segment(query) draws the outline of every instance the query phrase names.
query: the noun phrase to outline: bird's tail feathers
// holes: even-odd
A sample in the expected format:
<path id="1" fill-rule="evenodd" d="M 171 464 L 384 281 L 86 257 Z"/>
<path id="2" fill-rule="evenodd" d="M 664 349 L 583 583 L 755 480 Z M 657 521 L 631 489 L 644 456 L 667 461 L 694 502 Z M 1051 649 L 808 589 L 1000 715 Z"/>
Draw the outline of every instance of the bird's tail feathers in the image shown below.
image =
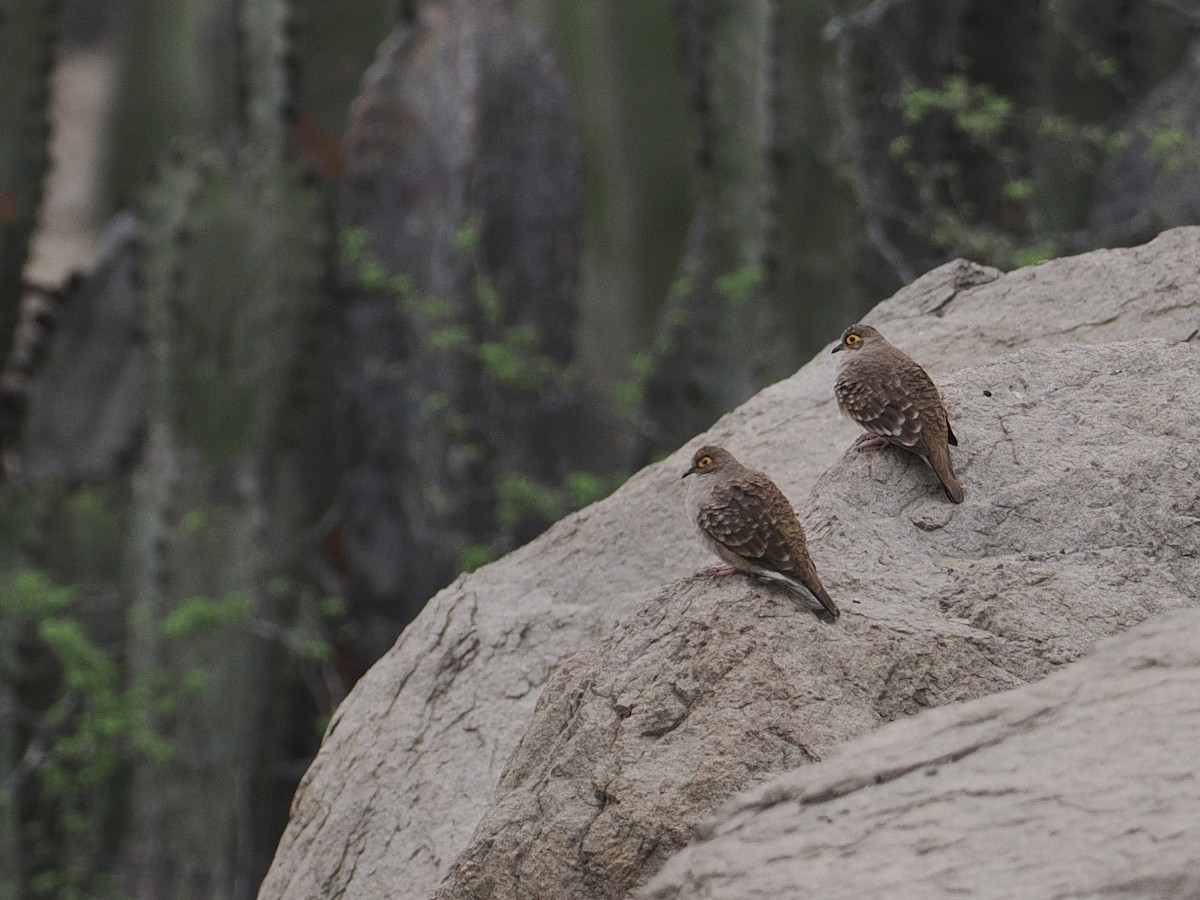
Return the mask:
<path id="1" fill-rule="evenodd" d="M 841 614 L 836 602 L 828 595 L 815 572 L 806 573 L 802 583 L 816 598 L 833 619 L 837 619 Z"/>
<path id="2" fill-rule="evenodd" d="M 932 448 L 925 459 L 940 481 L 948 498 L 955 503 L 962 503 L 965 495 L 963 489 L 956 476 L 948 447 Z"/>

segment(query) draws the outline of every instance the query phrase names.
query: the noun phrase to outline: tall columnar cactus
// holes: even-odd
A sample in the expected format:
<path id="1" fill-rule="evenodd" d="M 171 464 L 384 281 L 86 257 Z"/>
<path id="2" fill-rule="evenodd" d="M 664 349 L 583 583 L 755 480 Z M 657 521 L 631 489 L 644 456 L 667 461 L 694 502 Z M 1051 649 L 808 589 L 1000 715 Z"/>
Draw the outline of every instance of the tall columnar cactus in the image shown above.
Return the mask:
<path id="1" fill-rule="evenodd" d="M 146 445 L 135 476 L 130 558 L 129 658 L 133 677 L 161 677 L 195 686 L 177 713 L 154 724 L 176 749 L 169 767 L 142 767 L 134 777 L 133 827 L 123 856 L 135 897 L 176 896 L 186 883 L 191 896 L 241 896 L 238 886 L 253 882 L 252 862 L 236 851 L 248 842 L 247 798 L 263 786 L 264 746 L 274 739 L 265 724 L 273 684 L 272 651 L 287 590 L 282 579 L 295 562 L 309 502 L 293 453 L 304 401 L 296 387 L 313 344 L 312 333 L 328 256 L 321 198 L 284 159 L 284 113 L 288 105 L 286 3 L 281 0 L 256 0 L 242 4 L 239 82 L 245 92 L 242 114 L 244 145 L 233 151 L 182 145 L 143 200 L 140 316 L 147 352 L 149 389 Z"/>
<path id="2" fill-rule="evenodd" d="M 137 773 L 133 805 L 138 814 L 126 857 L 138 896 L 174 896 L 181 865 L 191 864 L 205 896 L 232 896 L 239 873 L 232 849 L 245 840 L 243 808 L 263 755 L 272 645 L 263 637 L 280 619 L 279 578 L 294 560 L 305 502 L 291 453 L 298 410 L 295 384 L 309 346 L 307 340 L 323 277 L 324 239 L 318 198 L 287 166 L 264 162 L 253 147 L 234 155 L 200 149 L 183 151 L 145 197 L 142 257 L 142 318 L 149 360 L 148 441 L 135 480 L 131 564 L 130 659 L 134 677 L 162 675 L 179 684 L 204 674 L 177 717 L 155 723 L 175 747 L 175 758 L 167 769 L 144 768 Z M 180 628 L 189 632 L 186 643 L 170 640 Z"/>
<path id="3" fill-rule="evenodd" d="M 43 178 L 47 165 L 49 128 L 47 114 L 48 80 L 55 30 L 56 0 L 0 0 L 0 372 L 10 348 L 20 309 L 22 275 L 42 193 Z M 0 892 L 14 888 L 23 866 L 14 799 L 9 784 L 0 793 L 0 868 L 6 875 L 0 879 Z M 18 750 L 18 701 L 5 673 L 0 673 L 0 772 L 15 772 Z M 15 658 L 16 633 L 5 625 L 0 625 L 0 653 L 6 661 Z M 0 432 L 11 427 L 11 402 L 0 396 Z M 0 556 L 17 544 L 4 529 L 0 531 Z M 0 495 L 0 502 L 11 505 L 10 497 Z M 0 451 L 7 436 L 0 433 Z"/>
<path id="4" fill-rule="evenodd" d="M 567 371 L 575 360 L 582 170 L 578 133 L 564 82 L 539 35 L 500 3 L 441 0 L 423 5 L 418 20 L 386 40 L 353 105 L 346 140 L 346 173 L 338 205 L 347 243 L 365 254 L 347 253 L 346 362 L 343 372 L 349 463 L 344 507 L 349 600 L 356 611 L 377 611 L 392 629 L 403 624 L 475 554 L 501 552 L 530 537 L 526 508 L 554 505 L 552 492 L 580 462 L 580 396 Z M 381 653 L 391 641 L 392 631 L 370 636 L 366 652 Z M 531 526 L 533 533 L 555 517 L 552 510 Z"/>
<path id="5" fill-rule="evenodd" d="M 21 279 L 42 194 L 43 179 L 48 163 L 47 144 L 50 130 L 47 117 L 48 83 L 56 26 L 58 0 L 0 0 L 0 345 L 5 353 L 18 316 Z"/>

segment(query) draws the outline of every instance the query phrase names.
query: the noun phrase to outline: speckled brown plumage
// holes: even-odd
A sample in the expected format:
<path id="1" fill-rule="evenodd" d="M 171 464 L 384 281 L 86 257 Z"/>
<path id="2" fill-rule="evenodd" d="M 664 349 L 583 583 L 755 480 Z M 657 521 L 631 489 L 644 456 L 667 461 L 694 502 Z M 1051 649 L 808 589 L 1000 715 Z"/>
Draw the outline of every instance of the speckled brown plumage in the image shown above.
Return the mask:
<path id="1" fill-rule="evenodd" d="M 730 567 L 717 573 L 723 575 L 738 571 L 750 574 L 776 573 L 801 585 L 813 594 L 833 618 L 841 613 L 823 587 L 808 552 L 804 530 L 791 504 L 779 488 L 764 473 L 745 467 L 724 448 L 709 445 L 697 451 L 684 477 L 695 476 L 688 487 L 687 508 L 705 543 Z"/>
<path id="2" fill-rule="evenodd" d="M 958 445 L 938 389 L 922 367 L 890 343 L 872 326 L 859 324 L 848 327 L 833 352 L 840 353 L 834 393 L 842 412 L 863 427 L 874 439 L 860 438 L 861 450 L 886 442 L 910 451 L 921 457 L 938 477 L 949 499 L 956 503 L 962 503 L 964 494 L 953 467 L 948 445 Z"/>

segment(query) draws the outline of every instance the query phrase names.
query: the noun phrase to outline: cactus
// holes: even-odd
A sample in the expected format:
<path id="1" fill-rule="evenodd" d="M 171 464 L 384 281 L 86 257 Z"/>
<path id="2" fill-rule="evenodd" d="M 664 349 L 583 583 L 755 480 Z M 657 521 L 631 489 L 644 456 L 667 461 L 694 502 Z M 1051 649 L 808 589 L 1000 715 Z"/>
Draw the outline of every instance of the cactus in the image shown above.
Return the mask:
<path id="1" fill-rule="evenodd" d="M 282 156 L 292 86 L 289 59 L 291 44 L 289 33 L 289 4 L 278 0 L 261 0 L 239 5 L 240 20 L 238 25 L 241 48 L 241 78 L 245 89 L 242 116 L 249 142 L 264 152 L 272 153 L 275 161 Z"/>
<path id="2" fill-rule="evenodd" d="M 21 290 L 21 280 L 43 190 L 43 179 L 48 163 L 49 124 L 47 116 L 48 84 L 56 27 L 58 0 L 0 0 L 0 343 L 6 347 L 18 319 Z"/>
<path id="3" fill-rule="evenodd" d="M 48 156 L 49 125 L 47 115 L 48 79 L 55 35 L 57 0 L 0 0 L 0 346 L 6 355 L 20 314 L 23 272 L 41 198 Z M 23 869 L 24 857 L 18 837 L 17 814 L 11 793 L 0 793 L 0 872 L 0 892 L 17 891 L 13 881 Z M 0 771 L 12 772 L 17 761 L 18 739 L 16 690 L 6 678 L 0 679 Z M 13 413 L 19 416 L 20 397 L 10 377 L 5 379 L 0 417 L 0 430 L 11 430 Z M 0 627 L 0 653 L 6 661 L 14 658 L 17 635 L 7 627 Z M 0 557 L 17 545 L 16 536 L 0 528 Z M 14 497 L 0 485 L 0 504 L 15 509 Z M 0 445 L 7 441 L 8 434 L 0 435 Z"/>
<path id="4" fill-rule="evenodd" d="M 182 681 L 194 670 L 205 671 L 205 681 L 179 721 L 160 723 L 178 750 L 172 772 L 141 771 L 135 789 L 136 824 L 128 857 L 140 890 L 171 896 L 179 886 L 146 881 L 157 866 L 199 863 L 212 895 L 230 895 L 237 806 L 245 797 L 244 773 L 253 773 L 261 757 L 271 645 L 251 632 L 251 622 L 276 623 L 281 616 L 273 586 L 298 543 L 304 504 L 290 452 L 298 404 L 294 391 L 324 276 L 323 219 L 317 195 L 293 171 L 253 145 L 233 155 L 202 148 L 183 148 L 143 201 L 141 312 L 149 365 L 148 444 L 135 478 L 130 657 L 135 677 L 165 670 Z M 187 613 L 197 598 L 207 598 L 218 621 L 166 653 L 163 624 Z"/>
<path id="5" fill-rule="evenodd" d="M 564 478 L 594 444 L 583 438 L 581 390 L 571 380 L 578 295 L 582 168 L 579 138 L 564 80 L 537 33 L 501 4 L 447 2 L 423 4 L 418 20 L 386 40 L 351 109 L 339 215 L 346 230 L 346 309 L 345 430 L 351 437 L 345 500 L 350 603 L 357 609 L 384 609 L 401 626 L 463 565 L 527 540 L 560 512 L 552 500 Z M 375 548 L 383 534 L 410 552 L 384 557 Z M 387 649 L 380 637 L 371 633 L 358 651 L 366 655 Z"/>
<path id="6" fill-rule="evenodd" d="M 242 840 L 238 812 L 248 793 L 260 788 L 265 744 L 275 738 L 263 724 L 272 686 L 272 634 L 283 616 L 280 585 L 295 557 L 308 504 L 293 451 L 303 400 L 295 389 L 307 361 L 327 264 L 325 216 L 318 194 L 284 158 L 285 116 L 288 105 L 286 4 L 281 0 L 243 3 L 240 29 L 243 147 L 219 151 L 200 142 L 176 142 L 173 158 L 143 197 L 139 308 L 148 366 L 147 444 L 134 478 L 130 568 L 129 657 L 132 677 L 149 677 L 158 672 L 179 683 L 205 673 L 183 715 L 155 723 L 177 749 L 169 771 L 143 768 L 134 779 L 134 825 L 124 852 L 135 895 L 174 896 L 184 887 L 160 873 L 190 871 L 188 888 L 201 884 L 198 896 L 233 896 L 250 874 L 230 853 Z M 167 648 L 181 628 L 188 641 Z"/>

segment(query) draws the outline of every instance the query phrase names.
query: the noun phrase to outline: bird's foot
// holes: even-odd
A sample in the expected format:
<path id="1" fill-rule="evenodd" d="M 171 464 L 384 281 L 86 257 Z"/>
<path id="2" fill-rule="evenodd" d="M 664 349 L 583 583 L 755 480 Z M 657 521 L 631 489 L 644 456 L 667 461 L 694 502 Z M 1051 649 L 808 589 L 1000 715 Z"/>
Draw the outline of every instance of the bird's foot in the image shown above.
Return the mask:
<path id="1" fill-rule="evenodd" d="M 720 578 L 739 573 L 745 573 L 746 570 L 733 566 L 723 566 L 713 571 L 712 576 L 714 578 Z"/>
<path id="2" fill-rule="evenodd" d="M 868 451 L 878 449 L 886 445 L 887 441 L 883 438 L 877 435 L 867 432 L 859 436 L 854 445 L 858 452 Z"/>

